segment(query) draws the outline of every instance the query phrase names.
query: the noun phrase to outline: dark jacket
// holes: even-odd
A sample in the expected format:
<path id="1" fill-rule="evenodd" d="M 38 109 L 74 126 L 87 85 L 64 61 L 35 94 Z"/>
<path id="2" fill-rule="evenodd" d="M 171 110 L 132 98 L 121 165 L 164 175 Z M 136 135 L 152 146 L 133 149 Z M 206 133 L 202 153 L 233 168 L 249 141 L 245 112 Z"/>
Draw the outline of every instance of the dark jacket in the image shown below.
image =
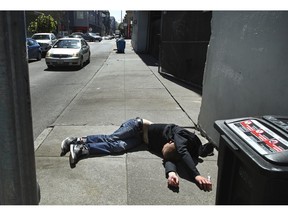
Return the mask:
<path id="1" fill-rule="evenodd" d="M 194 179 L 196 175 L 200 175 L 199 171 L 197 170 L 196 166 L 198 162 L 199 150 L 200 146 L 202 145 L 200 139 L 193 133 L 185 129 L 174 124 L 151 124 L 148 129 L 149 149 L 163 156 L 161 151 L 163 147 L 167 142 L 172 141 L 175 143 L 176 149 L 181 161 L 182 161 L 185 166 L 185 168 L 190 176 Z M 164 161 L 165 171 L 167 178 L 168 173 L 172 171 L 176 172 L 176 162 L 172 161 Z"/>

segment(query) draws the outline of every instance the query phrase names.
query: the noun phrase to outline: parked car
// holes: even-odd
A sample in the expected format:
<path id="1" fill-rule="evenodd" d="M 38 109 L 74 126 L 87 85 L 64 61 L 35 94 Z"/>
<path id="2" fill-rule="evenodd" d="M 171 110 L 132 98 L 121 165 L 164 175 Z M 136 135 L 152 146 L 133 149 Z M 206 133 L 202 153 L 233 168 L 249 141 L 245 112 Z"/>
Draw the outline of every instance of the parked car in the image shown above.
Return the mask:
<path id="1" fill-rule="evenodd" d="M 81 38 L 86 39 L 84 37 L 84 33 L 80 32 L 74 32 L 70 34 L 69 37 L 72 38 Z"/>
<path id="2" fill-rule="evenodd" d="M 26 38 L 26 43 L 28 56 L 28 60 L 30 60 L 35 59 L 39 61 L 40 60 L 41 60 L 42 55 L 42 51 L 41 47 L 37 41 L 31 38 Z"/>
<path id="3" fill-rule="evenodd" d="M 43 55 L 47 53 L 47 52 L 56 41 L 57 40 L 55 35 L 52 33 L 37 33 L 32 36 L 32 39 L 36 40 L 41 46 L 42 50 L 42 53 Z"/>
<path id="4" fill-rule="evenodd" d="M 102 38 L 99 33 L 94 33 L 90 32 L 85 34 L 90 40 L 91 41 L 97 41 L 101 42 L 102 40 Z"/>
<path id="5" fill-rule="evenodd" d="M 81 35 L 69 35 L 69 38 L 77 38 L 84 39 Z"/>
<path id="6" fill-rule="evenodd" d="M 102 39 L 102 37 L 97 33 L 93 33 L 89 32 L 85 33 L 79 32 L 73 32 L 69 37 L 79 38 L 83 38 L 87 41 L 91 42 L 98 41 L 100 42 Z"/>
<path id="7" fill-rule="evenodd" d="M 68 37 L 69 36 L 68 31 L 59 31 L 57 35 L 57 39 L 65 37 Z"/>
<path id="8" fill-rule="evenodd" d="M 82 32 L 74 32 L 70 35 L 69 36 L 69 37 L 74 38 L 82 38 L 86 40 L 87 41 L 93 41 L 93 38 L 89 36 L 88 36 Z"/>
<path id="9" fill-rule="evenodd" d="M 106 40 L 110 40 L 114 38 L 114 36 L 112 35 L 106 35 L 108 36 L 104 36 L 103 39 Z"/>
<path id="10" fill-rule="evenodd" d="M 45 58 L 46 64 L 49 69 L 54 67 L 61 66 L 77 66 L 81 68 L 83 67 L 84 63 L 89 63 L 90 61 L 90 48 L 87 42 L 82 38 L 62 38 L 57 41 L 47 53 Z"/>

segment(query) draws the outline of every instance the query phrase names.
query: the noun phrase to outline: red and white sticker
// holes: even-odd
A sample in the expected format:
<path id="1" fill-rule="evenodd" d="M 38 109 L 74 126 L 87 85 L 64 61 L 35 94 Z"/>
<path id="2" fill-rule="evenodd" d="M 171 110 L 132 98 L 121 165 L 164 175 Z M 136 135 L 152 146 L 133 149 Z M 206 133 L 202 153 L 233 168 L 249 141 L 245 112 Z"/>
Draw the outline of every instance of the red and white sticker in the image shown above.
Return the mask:
<path id="1" fill-rule="evenodd" d="M 275 152 L 280 152 L 288 149 L 288 141 L 284 139 L 277 134 L 272 131 L 259 122 L 259 121 L 253 119 L 251 120 L 246 120 L 238 122 L 230 123 L 228 125 L 232 130 L 242 138 L 256 150 L 261 154 L 265 154 Z"/>

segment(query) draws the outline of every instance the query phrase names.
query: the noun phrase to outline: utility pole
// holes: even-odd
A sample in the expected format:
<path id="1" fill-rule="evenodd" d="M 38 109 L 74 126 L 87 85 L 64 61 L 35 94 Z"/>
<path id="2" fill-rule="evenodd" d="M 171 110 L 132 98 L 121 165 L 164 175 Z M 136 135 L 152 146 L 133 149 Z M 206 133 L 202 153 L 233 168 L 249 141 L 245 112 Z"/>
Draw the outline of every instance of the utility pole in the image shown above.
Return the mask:
<path id="1" fill-rule="evenodd" d="M 40 190 L 37 183 L 36 178 L 33 132 L 29 82 L 28 65 L 26 55 L 26 36 L 25 13 L 21 11 L 0 11 L 0 32 L 3 32 L 0 36 L 0 136 L 1 140 L 0 145 L 0 204 L 5 205 L 34 205 L 39 204 L 40 198 Z"/>

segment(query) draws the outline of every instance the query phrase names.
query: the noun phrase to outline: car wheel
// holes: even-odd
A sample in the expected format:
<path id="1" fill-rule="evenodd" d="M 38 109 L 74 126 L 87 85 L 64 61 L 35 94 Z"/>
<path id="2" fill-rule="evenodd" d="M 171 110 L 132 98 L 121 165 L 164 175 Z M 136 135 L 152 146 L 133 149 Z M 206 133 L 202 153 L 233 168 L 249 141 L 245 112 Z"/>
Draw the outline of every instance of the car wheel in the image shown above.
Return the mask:
<path id="1" fill-rule="evenodd" d="M 50 71 L 53 67 L 51 65 L 47 65 L 47 67 Z"/>
<path id="2" fill-rule="evenodd" d="M 84 64 L 83 59 L 83 55 L 81 58 L 79 67 L 80 69 L 83 68 Z"/>
<path id="3" fill-rule="evenodd" d="M 87 60 L 87 64 L 91 63 L 90 62 L 90 54 L 91 56 L 90 52 Z"/>
<path id="4" fill-rule="evenodd" d="M 39 52 L 37 57 L 37 61 L 40 61 L 42 57 L 42 53 L 40 52 Z"/>

